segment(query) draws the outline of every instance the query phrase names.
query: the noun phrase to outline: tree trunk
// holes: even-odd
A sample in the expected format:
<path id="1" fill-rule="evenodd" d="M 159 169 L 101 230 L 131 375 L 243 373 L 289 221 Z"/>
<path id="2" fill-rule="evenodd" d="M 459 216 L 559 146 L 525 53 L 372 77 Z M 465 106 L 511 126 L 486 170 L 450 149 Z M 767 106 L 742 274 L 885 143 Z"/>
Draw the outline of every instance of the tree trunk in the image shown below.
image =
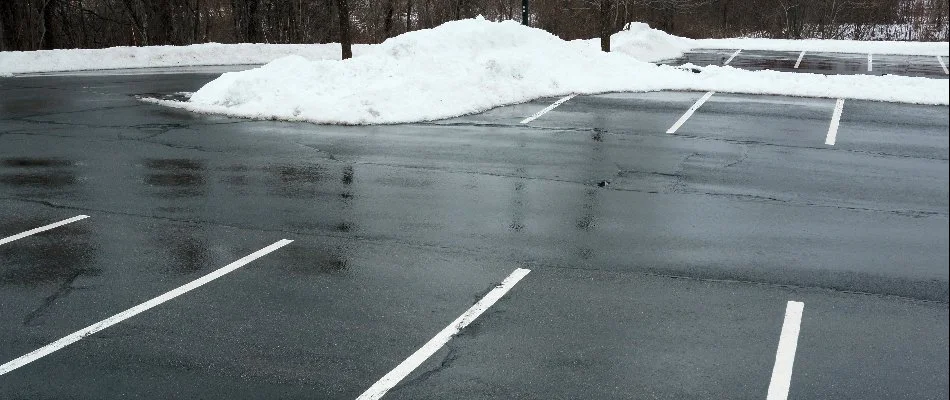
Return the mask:
<path id="1" fill-rule="evenodd" d="M 340 43 L 342 51 L 342 59 L 348 59 L 352 57 L 352 47 L 350 35 L 350 17 L 347 0 L 335 0 L 338 7 L 338 11 L 340 28 Z"/>
<path id="2" fill-rule="evenodd" d="M 394 0 L 388 0 L 387 2 L 385 19 L 384 20 L 384 31 L 383 40 L 387 39 L 392 36 L 393 19 L 395 12 L 395 7 Z"/>
<path id="3" fill-rule="evenodd" d="M 259 33 L 260 33 L 257 25 L 258 19 L 258 0 L 244 0 L 247 5 L 246 21 L 245 32 L 248 42 L 253 43 L 257 43 L 261 42 Z"/>
<path id="4" fill-rule="evenodd" d="M 6 32 L 7 28 L 5 22 L 6 17 L 3 15 L 6 15 L 6 10 L 0 9 L 0 51 L 7 51 L 6 40 Z"/>
<path id="5" fill-rule="evenodd" d="M 600 0 L 600 28 L 601 50 L 608 53 L 610 50 L 611 23 L 610 18 L 610 12 L 612 5 L 612 0 Z"/>
<path id="6" fill-rule="evenodd" d="M 55 25 L 54 20 L 54 13 L 58 5 L 56 1 L 52 0 L 48 0 L 44 5 L 41 12 L 42 12 L 41 35 L 40 49 L 45 50 L 51 50 L 55 48 L 56 44 L 53 29 Z"/>
<path id="7" fill-rule="evenodd" d="M 411 30 L 411 20 L 412 4 L 412 0 L 406 0 L 406 11 L 405 15 L 406 21 L 406 32 L 412 31 Z"/>
<path id="8" fill-rule="evenodd" d="M 191 43 L 199 43 L 203 42 L 201 35 L 201 12 L 203 8 L 202 0 L 198 0 L 194 3 L 194 7 L 192 11 L 193 25 L 193 29 Z"/>
<path id="9" fill-rule="evenodd" d="M 124 0 L 123 3 L 130 19 L 133 37 L 133 45 L 138 46 L 149 46 L 149 40 L 146 22 L 142 21 L 148 21 L 148 14 L 141 18 L 137 13 L 136 6 L 132 4 L 132 0 Z M 135 33 L 139 33 L 139 39 L 135 39 Z"/>

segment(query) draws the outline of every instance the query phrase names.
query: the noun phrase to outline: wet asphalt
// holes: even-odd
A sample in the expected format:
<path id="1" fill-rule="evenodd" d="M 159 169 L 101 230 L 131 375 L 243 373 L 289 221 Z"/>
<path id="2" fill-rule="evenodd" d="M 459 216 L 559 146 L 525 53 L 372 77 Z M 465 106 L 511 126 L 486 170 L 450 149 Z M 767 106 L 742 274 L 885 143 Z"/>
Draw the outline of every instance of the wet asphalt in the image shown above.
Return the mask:
<path id="1" fill-rule="evenodd" d="M 140 102 L 133 96 L 195 90 L 217 75 L 196 69 L 183 73 L 0 78 L 0 238 L 84 213 L 87 219 L 0 246 L 0 362 L 6 362 L 197 278 L 283 238 L 295 242 L 210 283 L 0 377 L 0 399 L 205 398 L 354 399 L 519 267 L 533 270 L 518 285 L 383 398 L 388 399 L 725 399 L 765 399 L 787 300 L 805 303 L 789 399 L 948 399 L 948 108 L 847 100 L 835 147 L 824 143 L 835 100 L 715 94 L 674 135 L 664 133 L 703 93 L 675 92 L 578 96 L 527 125 L 518 122 L 556 100 L 544 99 L 445 121 L 395 126 L 348 127 L 244 120 L 194 114 Z"/>
<path id="2" fill-rule="evenodd" d="M 662 64 L 679 65 L 690 63 L 698 66 L 717 65 L 727 65 L 737 68 L 751 70 L 770 70 L 788 72 L 834 75 L 894 75 L 943 79 L 950 77 L 940 63 L 941 59 L 945 65 L 950 64 L 946 55 L 940 57 L 932 56 L 872 54 L 870 71 L 868 67 L 868 54 L 850 53 L 827 53 L 805 52 L 777 51 L 743 50 L 732 59 L 736 49 L 699 49 L 688 52 L 679 58 L 663 61 Z"/>

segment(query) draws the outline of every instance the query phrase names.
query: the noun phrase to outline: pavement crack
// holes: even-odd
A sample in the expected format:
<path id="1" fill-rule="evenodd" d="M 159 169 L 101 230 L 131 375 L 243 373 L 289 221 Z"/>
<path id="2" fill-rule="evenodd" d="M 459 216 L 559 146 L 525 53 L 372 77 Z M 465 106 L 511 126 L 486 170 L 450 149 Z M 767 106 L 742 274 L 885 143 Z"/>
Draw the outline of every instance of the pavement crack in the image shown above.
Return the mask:
<path id="1" fill-rule="evenodd" d="M 666 188 L 670 193 L 679 193 L 684 192 L 688 185 L 686 182 L 686 178 L 685 173 L 686 165 L 692 157 L 702 154 L 698 152 L 691 152 L 684 157 L 678 164 L 677 170 L 672 174 L 674 179 L 672 181 Z M 620 190 L 624 190 L 621 187 Z"/>
<path id="2" fill-rule="evenodd" d="M 791 206 L 806 207 L 818 207 L 867 212 L 886 213 L 915 218 L 938 217 L 946 217 L 950 216 L 947 212 L 907 209 L 882 209 L 826 203 L 794 201 L 777 197 L 764 196 L 740 193 L 731 193 L 709 192 L 690 190 L 684 180 L 684 168 L 680 169 L 672 174 L 655 172 L 648 173 L 657 176 L 671 177 L 675 180 L 663 191 L 634 188 L 626 188 L 619 185 L 613 185 L 603 190 L 649 194 L 669 194 L 674 193 L 699 196 L 710 196 L 728 198 L 739 201 L 768 202 Z M 351 163 L 355 165 L 367 165 L 391 168 L 414 169 L 495 177 L 532 180 L 546 182 L 554 182 L 592 186 L 596 183 L 573 180 L 500 173 L 446 169 L 423 166 L 411 166 L 364 161 Z M 702 154 L 695 152 L 688 155 L 681 162 L 681 166 L 693 157 Z"/>
<path id="3" fill-rule="evenodd" d="M 738 159 L 723 166 L 723 169 L 733 167 L 741 163 L 747 159 L 748 159 L 749 155 L 749 153 L 748 146 L 744 146 L 743 151 L 741 155 Z"/>
<path id="4" fill-rule="evenodd" d="M 46 297 L 41 305 L 26 315 L 23 320 L 23 326 L 34 326 L 39 325 L 36 320 L 46 315 L 51 308 L 55 305 L 58 300 L 70 294 L 75 289 L 73 285 L 76 280 L 81 276 L 85 274 L 85 270 L 80 269 L 73 272 L 64 280 L 52 294 Z"/>
<path id="5" fill-rule="evenodd" d="M 618 178 L 622 178 L 638 176 L 656 176 L 670 178 L 678 178 L 682 176 L 675 173 L 668 173 L 653 171 L 646 171 L 623 169 L 619 169 L 616 175 Z"/>
<path id="6" fill-rule="evenodd" d="M 427 370 L 412 378 L 401 382 L 392 388 L 389 392 L 394 392 L 418 383 L 426 381 L 435 375 L 452 366 L 452 365 L 459 357 L 457 348 L 451 339 L 445 346 L 448 350 L 446 354 L 438 365 L 431 369 Z"/>
<path id="7" fill-rule="evenodd" d="M 818 285 L 799 285 L 758 280 L 693 276 L 682 274 L 655 272 L 647 270 L 607 270 L 594 268 L 525 262 L 524 265 L 528 268 L 539 270 L 547 269 L 584 271 L 609 274 L 642 276 L 662 278 L 673 280 L 684 280 L 698 282 L 721 283 L 787 289 L 812 290 L 862 296 L 868 296 L 887 299 L 895 299 L 914 303 L 946 305 L 950 304 L 944 292 L 942 300 L 929 297 L 918 297 L 889 293 L 879 293 L 867 291 L 844 289 L 839 287 Z"/>
<path id="8" fill-rule="evenodd" d="M 946 217 L 950 216 L 947 212 L 943 212 L 924 210 L 902 209 L 883 209 L 864 207 L 812 202 L 802 202 L 789 200 L 776 197 L 737 193 L 722 193 L 685 190 L 680 193 L 687 194 L 729 198 L 741 201 L 768 202 L 792 206 L 811 207 L 818 207 L 854 211 L 881 213 L 885 213 L 914 218 L 939 217 Z M 613 189 L 624 191 L 627 189 Z"/>
<path id="9" fill-rule="evenodd" d="M 46 117 L 60 115 L 65 115 L 101 111 L 107 111 L 121 109 L 141 107 L 145 104 L 133 104 L 131 105 L 119 105 L 113 106 L 95 107 L 86 109 L 45 113 L 34 114 L 12 118 L 14 120 L 28 120 L 31 118 Z"/>

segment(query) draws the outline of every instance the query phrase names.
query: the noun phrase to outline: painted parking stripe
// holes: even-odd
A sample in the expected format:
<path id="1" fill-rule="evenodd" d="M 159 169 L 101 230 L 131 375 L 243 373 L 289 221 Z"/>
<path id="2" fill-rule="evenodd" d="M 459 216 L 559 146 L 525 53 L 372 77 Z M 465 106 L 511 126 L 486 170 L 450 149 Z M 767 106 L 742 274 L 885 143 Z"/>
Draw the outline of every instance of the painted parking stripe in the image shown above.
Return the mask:
<path id="1" fill-rule="evenodd" d="M 767 400 L 786 400 L 788 396 L 799 334 L 804 305 L 804 303 L 790 300 L 787 304 L 784 320 L 777 350 L 775 362 L 770 382 L 767 396 Z"/>
<path id="2" fill-rule="evenodd" d="M 950 71 L 947 66 L 944 62 L 941 56 L 936 56 L 937 59 L 939 63 L 945 74 L 950 74 Z"/>
<path id="3" fill-rule="evenodd" d="M 798 58 L 794 66 L 795 69 L 798 69 L 803 58 L 806 52 L 804 51 L 802 51 L 798 57 Z"/>
<path id="4" fill-rule="evenodd" d="M 177 297 L 216 279 L 276 250 L 292 242 L 292 240 L 283 239 L 223 267 L 186 284 L 89 326 L 0 366 L 0 376 L 5 374 L 39 359 L 78 341 L 154 307 Z"/>
<path id="5" fill-rule="evenodd" d="M 736 50 L 725 62 L 724 65 L 728 65 L 741 51 L 741 49 L 738 49 L 740 50 Z"/>
<path id="6" fill-rule="evenodd" d="M 0 245 L 2 245 L 19 239 L 62 226 L 87 218 L 87 215 L 80 215 L 68 219 L 51 224 L 29 230 L 15 235 L 0 239 Z"/>
<path id="7" fill-rule="evenodd" d="M 666 133 L 670 134 L 674 133 L 688 120 L 690 116 L 704 104 L 715 92 L 711 91 L 705 94 L 692 106 L 680 118 L 674 125 L 670 127 Z"/>
<path id="8" fill-rule="evenodd" d="M 868 72 L 872 72 L 872 54 L 869 53 L 868 55 L 867 70 Z"/>
<path id="9" fill-rule="evenodd" d="M 557 101 L 534 114 L 526 118 L 519 123 L 524 124 L 531 122 L 535 120 L 541 116 L 567 101 L 576 96 L 576 94 L 571 94 L 557 100 Z"/>
<path id="10" fill-rule="evenodd" d="M 836 141 L 837 132 L 839 127 L 840 119 L 842 114 L 844 103 L 844 99 L 838 99 L 836 102 L 826 139 L 825 144 L 831 146 L 835 145 Z"/>
<path id="11" fill-rule="evenodd" d="M 414 353 L 379 380 L 357 398 L 357 400 L 375 400 L 380 398 L 442 347 L 455 335 L 467 326 L 502 297 L 525 276 L 531 271 L 527 269 L 518 268 L 480 300 L 426 343 Z"/>

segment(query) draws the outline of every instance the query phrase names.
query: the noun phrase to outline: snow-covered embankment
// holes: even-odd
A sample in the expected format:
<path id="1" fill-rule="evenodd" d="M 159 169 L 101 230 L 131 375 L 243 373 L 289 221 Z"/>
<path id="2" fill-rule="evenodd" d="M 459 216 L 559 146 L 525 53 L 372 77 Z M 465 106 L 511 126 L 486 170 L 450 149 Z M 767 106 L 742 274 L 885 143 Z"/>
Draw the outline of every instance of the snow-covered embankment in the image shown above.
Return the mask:
<path id="1" fill-rule="evenodd" d="M 289 55 L 297 55 L 312 59 L 340 59 L 340 44 L 229 44 L 207 43 L 184 46 L 115 47 L 100 49 L 71 49 L 28 51 L 14 51 L 0 52 L 0 76 L 18 74 L 96 70 L 227 65 L 245 65 L 264 64 Z M 355 45 L 354 53 L 360 54 L 367 45 Z"/>

